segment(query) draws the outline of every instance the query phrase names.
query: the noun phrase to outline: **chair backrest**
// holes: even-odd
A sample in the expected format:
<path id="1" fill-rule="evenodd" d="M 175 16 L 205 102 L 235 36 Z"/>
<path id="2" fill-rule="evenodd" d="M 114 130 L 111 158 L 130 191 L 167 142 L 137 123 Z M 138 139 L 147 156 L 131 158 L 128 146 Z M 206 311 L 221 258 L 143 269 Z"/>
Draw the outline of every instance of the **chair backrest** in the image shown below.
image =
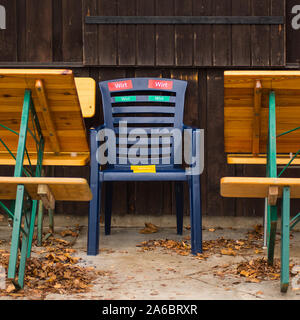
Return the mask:
<path id="1" fill-rule="evenodd" d="M 174 166 L 174 141 L 173 137 L 170 133 L 173 128 L 178 129 L 182 131 L 183 127 L 184 104 L 187 85 L 186 81 L 170 79 L 154 78 L 134 78 L 130 79 L 123 79 L 100 82 L 100 87 L 102 95 L 105 127 L 111 129 L 116 133 L 116 139 L 117 165 L 122 166 L 132 164 L 153 164 L 165 166 L 169 165 Z M 131 139 L 125 141 L 122 129 L 120 133 L 120 123 L 124 124 L 126 121 L 127 132 Z M 133 163 L 128 161 L 124 163 L 128 156 L 137 160 Z M 170 143 L 168 148 L 166 145 L 169 138 Z M 168 158 L 171 163 L 166 163 Z M 151 134 L 153 140 L 149 139 Z"/>

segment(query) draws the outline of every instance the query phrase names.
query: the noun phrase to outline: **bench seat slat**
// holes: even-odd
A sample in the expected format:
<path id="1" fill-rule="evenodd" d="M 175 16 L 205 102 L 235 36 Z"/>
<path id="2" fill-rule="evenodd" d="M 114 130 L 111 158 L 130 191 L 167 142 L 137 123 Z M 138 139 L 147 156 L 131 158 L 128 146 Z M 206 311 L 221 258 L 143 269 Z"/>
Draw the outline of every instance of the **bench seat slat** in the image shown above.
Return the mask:
<path id="1" fill-rule="evenodd" d="M 270 186 L 279 186 L 279 197 L 282 197 L 282 191 L 284 187 L 289 186 L 291 193 L 291 198 L 300 198 L 300 178 L 271 178 L 251 177 L 247 178 L 233 177 L 226 177 L 221 179 L 221 194 L 223 197 L 242 198 L 264 198 L 268 197 L 269 191 Z"/>
<path id="2" fill-rule="evenodd" d="M 0 177 L 0 200 L 15 200 L 17 187 L 19 185 L 24 185 L 26 190 L 29 194 L 33 200 L 41 200 L 41 198 L 38 194 L 38 186 L 43 185 L 47 185 L 52 193 L 56 201 L 89 201 L 93 198 L 87 181 L 85 179 L 77 178 L 33 178 L 23 177 L 19 178 L 11 177 Z"/>

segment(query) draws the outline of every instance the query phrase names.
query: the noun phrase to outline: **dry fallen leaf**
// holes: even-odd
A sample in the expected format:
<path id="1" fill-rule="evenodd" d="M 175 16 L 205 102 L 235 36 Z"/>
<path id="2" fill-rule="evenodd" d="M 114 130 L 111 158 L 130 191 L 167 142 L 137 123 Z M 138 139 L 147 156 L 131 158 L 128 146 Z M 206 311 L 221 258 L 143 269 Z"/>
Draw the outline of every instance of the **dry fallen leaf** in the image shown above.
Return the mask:
<path id="1" fill-rule="evenodd" d="M 11 293 L 15 291 L 16 289 L 14 285 L 12 284 L 11 284 L 7 286 L 6 291 L 7 293 Z"/>
<path id="2" fill-rule="evenodd" d="M 157 226 L 151 223 L 145 223 L 145 228 L 139 231 L 140 234 L 148 234 L 157 233 L 159 229 Z"/>

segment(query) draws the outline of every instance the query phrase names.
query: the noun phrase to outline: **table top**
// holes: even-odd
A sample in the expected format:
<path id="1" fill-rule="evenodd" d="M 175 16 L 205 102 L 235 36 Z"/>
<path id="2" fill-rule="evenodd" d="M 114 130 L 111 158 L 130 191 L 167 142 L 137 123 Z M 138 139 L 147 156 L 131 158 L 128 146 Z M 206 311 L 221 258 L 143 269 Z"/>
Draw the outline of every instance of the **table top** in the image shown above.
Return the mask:
<path id="1" fill-rule="evenodd" d="M 245 71 L 225 71 L 224 76 L 224 105 L 225 147 L 225 153 L 246 153 L 251 154 L 255 127 L 256 125 L 259 143 L 259 153 L 265 155 L 268 138 L 269 93 L 272 89 L 275 93 L 276 103 L 277 133 L 278 135 L 295 128 L 299 127 L 300 113 L 300 71 L 271 71 L 247 70 Z M 277 153 L 287 154 L 291 152 L 296 153 L 299 149 L 300 131 L 298 130 L 277 139 Z M 254 108 L 257 104 L 257 110 Z"/>
<path id="2" fill-rule="evenodd" d="M 75 78 L 72 70 L 36 69 L 0 69 L 0 124 L 4 125 L 15 131 L 19 131 L 22 110 L 25 90 L 27 89 L 31 90 L 33 102 L 38 116 L 42 132 L 45 139 L 45 153 L 58 155 L 71 154 L 74 161 L 77 154 L 89 154 L 89 148 L 84 120 L 84 117 L 92 117 L 95 112 L 95 95 L 96 85 L 94 80 L 90 78 Z M 0 127 L 0 136 L 10 149 L 14 152 L 17 150 L 18 136 Z M 30 154 L 35 152 L 35 141 L 28 135 L 27 147 Z M 0 146 L 0 153 L 5 152 L 4 146 Z M 56 147 L 53 143 L 53 133 L 56 139 Z M 29 118 L 29 128 L 31 128 L 31 121 Z"/>

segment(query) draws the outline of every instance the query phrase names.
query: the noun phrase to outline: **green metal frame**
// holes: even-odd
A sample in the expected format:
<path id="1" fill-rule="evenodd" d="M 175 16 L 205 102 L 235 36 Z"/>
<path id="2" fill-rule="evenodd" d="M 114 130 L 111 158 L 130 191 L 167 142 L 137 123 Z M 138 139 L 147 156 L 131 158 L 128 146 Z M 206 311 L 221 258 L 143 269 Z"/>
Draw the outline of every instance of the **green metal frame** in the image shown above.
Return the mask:
<path id="1" fill-rule="evenodd" d="M 286 292 L 289 285 L 289 244 L 290 232 L 300 220 L 300 213 L 292 219 L 290 219 L 290 187 L 284 187 L 283 191 L 282 206 L 281 229 L 281 291 Z M 296 153 L 280 173 L 278 176 L 277 171 L 277 152 L 276 139 L 300 129 L 300 127 L 293 129 L 276 136 L 276 96 L 274 91 L 271 91 L 269 97 L 269 131 L 268 136 L 267 159 L 266 177 L 276 178 L 280 177 L 291 164 L 300 152 L 300 150 Z M 267 237 L 268 259 L 268 264 L 273 265 L 277 223 L 278 219 L 277 212 L 277 206 L 272 206 L 267 203 Z"/>
<path id="2" fill-rule="evenodd" d="M 30 256 L 31 252 L 38 202 L 37 200 L 32 200 L 26 191 L 24 185 L 19 185 L 17 188 L 16 198 L 13 202 L 10 209 L 1 201 L 0 206 L 5 213 L 13 220 L 13 226 L 11 242 L 10 256 L 8 270 L 8 279 L 11 279 L 14 284 L 17 288 L 23 288 L 24 284 L 26 261 Z M 44 140 L 41 129 L 32 99 L 30 90 L 25 90 L 23 106 L 19 133 L 5 126 L 1 125 L 0 126 L 17 135 L 19 140 L 16 157 L 0 137 L 0 142 L 16 161 L 14 173 L 14 177 L 41 177 L 42 171 L 42 166 L 44 150 Z M 30 133 L 36 143 L 37 161 L 37 166 L 33 167 L 26 145 L 27 137 Z M 24 161 L 27 157 L 28 165 L 25 168 Z M 29 129 L 29 121 L 31 121 L 33 130 Z"/>

